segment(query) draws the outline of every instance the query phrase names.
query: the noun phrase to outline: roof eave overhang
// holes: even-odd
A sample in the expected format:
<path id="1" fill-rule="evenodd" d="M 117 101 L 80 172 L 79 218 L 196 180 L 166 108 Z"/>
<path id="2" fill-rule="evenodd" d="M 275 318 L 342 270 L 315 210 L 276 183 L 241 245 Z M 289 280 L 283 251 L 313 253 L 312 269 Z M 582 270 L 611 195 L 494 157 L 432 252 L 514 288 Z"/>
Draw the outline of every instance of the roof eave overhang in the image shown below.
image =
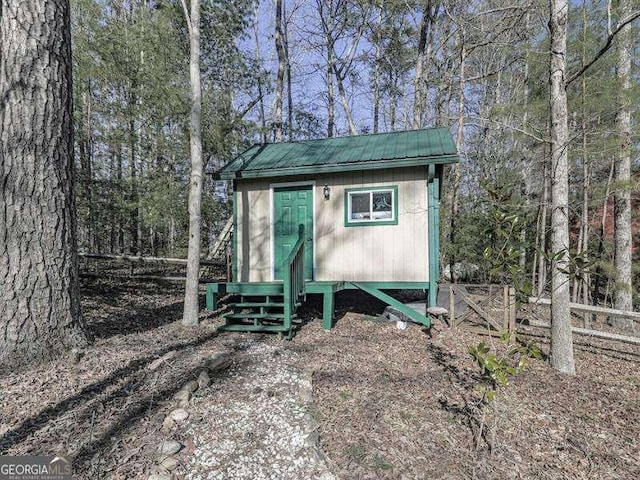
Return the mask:
<path id="1" fill-rule="evenodd" d="M 383 160 L 337 164 L 302 166 L 256 170 L 219 171 L 212 174 L 213 178 L 220 180 L 230 180 L 242 178 L 268 178 L 288 176 L 308 175 L 352 171 L 375 170 L 431 165 L 459 163 L 459 157 L 456 155 L 440 155 L 442 156 L 419 157 L 415 157 L 403 159 Z"/>

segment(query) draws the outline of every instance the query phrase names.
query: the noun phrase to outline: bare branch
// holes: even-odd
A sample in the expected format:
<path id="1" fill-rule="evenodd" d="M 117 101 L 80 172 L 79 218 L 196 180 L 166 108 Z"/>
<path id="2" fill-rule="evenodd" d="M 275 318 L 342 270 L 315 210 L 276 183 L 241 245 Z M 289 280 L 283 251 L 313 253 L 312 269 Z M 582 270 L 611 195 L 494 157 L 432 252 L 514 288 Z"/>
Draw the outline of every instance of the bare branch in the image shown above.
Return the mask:
<path id="1" fill-rule="evenodd" d="M 496 69 L 492 71 L 474 76 L 467 77 L 465 82 L 469 83 L 480 80 L 486 79 L 496 75 L 502 72 L 507 68 L 513 65 L 522 59 L 518 57 L 514 57 L 511 61 L 505 64 L 501 65 Z"/>
<path id="2" fill-rule="evenodd" d="M 599 60 L 611 47 L 615 38 L 621 31 L 624 27 L 640 17 L 640 11 L 636 11 L 620 21 L 617 27 L 609 33 L 606 41 L 602 48 L 596 53 L 594 57 L 577 72 L 568 78 L 565 84 L 565 88 L 581 76 Z"/>
<path id="3" fill-rule="evenodd" d="M 537 141 L 544 143 L 547 143 L 549 140 L 515 126 L 496 120 L 488 118 L 478 117 L 474 117 L 466 116 L 471 120 L 475 120 L 483 122 L 491 122 L 495 124 L 499 125 L 518 132 Z M 485 128 L 485 126 L 479 123 L 471 122 L 465 122 L 465 125 L 474 126 L 481 128 Z"/>
<path id="4" fill-rule="evenodd" d="M 189 35 L 190 37 L 192 34 L 192 24 L 191 19 L 186 1 L 187 0 L 181 0 L 181 2 L 183 9 L 184 14 L 188 29 Z"/>
<path id="5" fill-rule="evenodd" d="M 259 102 L 263 99 L 263 95 L 261 93 L 260 95 L 250 101 L 245 108 L 241 110 L 238 114 L 235 115 L 235 119 L 238 120 L 244 118 Z"/>

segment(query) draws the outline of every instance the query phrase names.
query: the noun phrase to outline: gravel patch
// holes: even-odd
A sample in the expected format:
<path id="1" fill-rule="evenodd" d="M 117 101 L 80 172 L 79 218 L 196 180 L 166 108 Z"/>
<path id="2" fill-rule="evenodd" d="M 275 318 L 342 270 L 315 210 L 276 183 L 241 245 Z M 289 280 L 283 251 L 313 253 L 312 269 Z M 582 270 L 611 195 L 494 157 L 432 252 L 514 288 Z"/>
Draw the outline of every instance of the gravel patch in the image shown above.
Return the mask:
<path id="1" fill-rule="evenodd" d="M 194 452 L 186 468 L 187 472 L 185 478 L 190 480 L 239 479 L 265 480 L 270 479 L 313 479 L 330 480 L 335 478 L 328 470 L 324 456 L 317 446 L 317 424 L 310 412 L 308 401 L 311 397 L 311 375 L 295 365 L 300 363 L 298 354 L 279 346 L 261 342 L 253 336 L 236 344 L 232 364 L 224 376 L 214 379 L 211 385 L 193 399 L 190 409 L 192 413 L 186 423 L 186 432 L 193 440 Z"/>

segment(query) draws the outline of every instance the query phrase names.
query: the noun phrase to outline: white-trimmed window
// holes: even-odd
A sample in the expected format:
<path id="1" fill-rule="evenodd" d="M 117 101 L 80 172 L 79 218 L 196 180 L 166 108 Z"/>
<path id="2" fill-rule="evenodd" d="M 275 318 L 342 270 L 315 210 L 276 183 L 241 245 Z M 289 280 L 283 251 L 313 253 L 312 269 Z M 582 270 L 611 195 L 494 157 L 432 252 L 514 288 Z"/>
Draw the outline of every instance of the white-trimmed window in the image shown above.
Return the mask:
<path id="1" fill-rule="evenodd" d="M 389 225 L 394 225 L 398 223 L 398 186 L 376 187 L 345 189 L 345 226 Z"/>

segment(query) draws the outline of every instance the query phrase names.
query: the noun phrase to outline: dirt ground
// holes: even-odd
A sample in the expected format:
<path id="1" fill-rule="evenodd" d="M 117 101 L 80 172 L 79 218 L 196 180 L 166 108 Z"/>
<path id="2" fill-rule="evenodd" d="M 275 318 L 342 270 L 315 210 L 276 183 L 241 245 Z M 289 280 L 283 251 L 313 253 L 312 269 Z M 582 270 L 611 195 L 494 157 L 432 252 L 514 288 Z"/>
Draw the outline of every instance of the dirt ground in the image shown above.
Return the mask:
<path id="1" fill-rule="evenodd" d="M 340 293 L 337 299 L 338 321 L 332 332 L 323 331 L 319 320 L 307 322 L 290 343 L 271 335 L 215 333 L 220 321 L 216 313 L 203 312 L 199 328 L 187 329 L 180 326 L 182 288 L 178 286 L 87 279 L 82 291 L 85 316 L 95 343 L 78 354 L 5 376 L 0 394 L 0 454 L 65 454 L 74 458 L 75 479 L 103 479 L 148 478 L 153 467 L 155 448 L 163 437 L 160 427 L 173 405 L 172 397 L 185 380 L 195 378 L 204 361 L 223 350 L 235 355 L 234 346 L 250 337 L 267 345 L 289 350 L 299 363 L 299 371 L 312 372 L 313 390 L 309 412 L 318 424 L 318 442 L 330 471 L 340 479 L 640 479 L 640 347 L 579 337 L 575 337 L 576 378 L 555 373 L 544 360 L 532 360 L 527 370 L 511 379 L 509 385 L 498 393 L 494 447 L 489 449 L 489 434 L 477 439 L 480 421 L 492 426 L 495 414 L 482 403 L 481 376 L 467 349 L 483 341 L 499 351 L 503 348 L 499 340 L 453 331 L 439 324 L 429 333 L 414 324 L 403 330 L 375 320 L 383 306 L 360 295 Z M 535 341 L 545 354 L 550 346 L 545 331 L 523 328 L 523 339 Z M 175 478 L 183 478 L 195 445 L 181 451 L 181 467 L 175 471 Z M 320 303 L 312 301 L 303 314 L 307 321 L 319 316 Z M 188 432 L 178 429 L 170 435 L 189 447 Z M 177 354 L 159 368 L 157 360 L 173 350 Z M 210 401 L 224 402 L 224 390 L 217 390 Z M 207 401 L 207 390 L 196 399 L 201 404 Z"/>

